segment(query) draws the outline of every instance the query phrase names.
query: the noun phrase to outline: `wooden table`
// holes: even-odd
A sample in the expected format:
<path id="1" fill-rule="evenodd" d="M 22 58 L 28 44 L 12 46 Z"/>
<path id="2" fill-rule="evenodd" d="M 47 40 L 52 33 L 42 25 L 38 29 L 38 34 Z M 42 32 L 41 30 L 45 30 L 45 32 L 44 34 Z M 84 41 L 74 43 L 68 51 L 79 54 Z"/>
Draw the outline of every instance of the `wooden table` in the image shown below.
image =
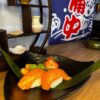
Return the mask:
<path id="1" fill-rule="evenodd" d="M 100 51 L 98 50 L 93 50 L 85 47 L 84 42 L 85 41 L 78 41 L 74 42 L 64 43 L 59 45 L 55 45 L 48 47 L 48 53 L 53 54 L 57 54 L 65 56 L 70 58 L 73 59 L 80 61 L 96 61 L 100 59 Z M 65 98 L 64 100 L 100 100 L 100 70 L 97 70 L 97 71 L 93 73 L 89 79 L 82 87 L 77 90 L 72 94 L 70 94 L 66 97 Z M 0 72 L 0 100 L 4 100 L 4 89 L 3 91 L 5 76 L 6 76 L 6 72 Z"/>

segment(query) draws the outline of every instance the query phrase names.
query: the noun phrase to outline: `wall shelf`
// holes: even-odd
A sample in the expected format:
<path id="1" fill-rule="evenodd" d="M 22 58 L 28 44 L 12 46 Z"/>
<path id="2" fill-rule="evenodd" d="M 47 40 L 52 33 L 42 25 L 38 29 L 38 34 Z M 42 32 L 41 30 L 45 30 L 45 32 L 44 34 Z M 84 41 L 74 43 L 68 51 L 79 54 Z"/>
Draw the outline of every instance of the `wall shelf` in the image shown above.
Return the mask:
<path id="1" fill-rule="evenodd" d="M 25 5 L 27 4 L 16 4 L 16 6 L 25 6 L 36 7 L 40 7 L 40 5 L 29 4 Z M 46 5 L 42 5 L 43 8 L 48 8 L 48 6 Z"/>
<path id="2" fill-rule="evenodd" d="M 25 34 L 27 33 L 23 33 L 20 35 L 14 36 L 9 34 L 7 35 L 8 39 L 21 37 L 28 36 L 38 35 L 47 33 L 49 31 L 43 30 L 42 32 L 36 33 L 29 33 Z"/>
<path id="3" fill-rule="evenodd" d="M 16 36 L 7 35 L 6 30 L 4 31 L 3 29 L 3 33 L 1 31 L 0 30 L 0 35 L 1 33 L 3 34 L 4 33 L 4 35 L 2 35 L 0 36 L 0 40 L 1 40 L 0 44 L 1 48 L 8 52 L 11 56 L 14 56 L 11 58 L 16 59 L 17 59 L 19 58 L 10 54 L 8 46 L 7 39 L 15 38 L 19 37 L 28 36 L 36 35 L 35 39 L 32 44 L 30 48 L 30 51 L 42 54 L 45 54 L 46 53 L 46 49 L 45 51 L 44 47 L 48 39 L 51 29 L 52 13 L 51 0 L 47 0 L 48 4 L 49 5 L 44 5 L 42 4 L 42 0 L 38 0 L 39 4 L 40 5 L 35 4 L 37 5 L 33 4 L 26 4 L 28 5 L 21 4 L 19 3 L 18 5 L 17 0 L 7 0 L 8 4 L 8 6 L 18 6 L 19 8 L 19 5 L 22 12 L 22 22 L 23 34 Z M 32 30 L 32 15 L 31 8 L 34 8 L 32 9 L 37 8 L 35 7 L 39 8 L 40 12 L 40 21 L 43 25 L 43 19 L 44 21 L 43 16 L 43 9 L 46 8 L 48 9 L 48 18 L 49 16 L 48 21 L 48 25 L 47 29 L 42 31 L 43 32 L 37 33 L 33 33 Z M 37 42 L 41 34 L 46 34 L 44 39 L 40 47 L 35 47 L 35 45 Z M 0 60 L 2 61 L 2 66 L 0 65 L 1 68 L 3 65 L 4 64 L 5 66 L 5 62 L 4 60 Z M 0 69 L 0 70 L 3 69 L 4 69 L 4 67 Z M 0 59 L 2 59 L 1 57 L 3 56 L 1 56 Z"/>

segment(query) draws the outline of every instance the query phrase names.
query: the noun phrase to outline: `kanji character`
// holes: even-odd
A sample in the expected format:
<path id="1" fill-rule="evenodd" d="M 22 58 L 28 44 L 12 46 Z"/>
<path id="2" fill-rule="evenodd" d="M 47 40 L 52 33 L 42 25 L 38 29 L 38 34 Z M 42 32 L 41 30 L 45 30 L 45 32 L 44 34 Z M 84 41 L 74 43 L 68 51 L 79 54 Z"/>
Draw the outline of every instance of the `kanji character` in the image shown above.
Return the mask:
<path id="1" fill-rule="evenodd" d="M 71 20 L 68 15 L 67 17 L 66 15 L 63 27 L 63 32 L 66 37 L 66 39 L 70 38 L 72 35 L 73 34 L 78 34 L 79 29 L 81 28 L 81 24 L 80 19 L 76 18 L 76 16 L 75 15 L 71 15 Z"/>
<path id="2" fill-rule="evenodd" d="M 75 12 L 79 14 L 79 13 L 84 14 L 85 8 L 85 0 L 71 0 L 71 1 L 69 5 L 69 9 L 71 12 Z"/>

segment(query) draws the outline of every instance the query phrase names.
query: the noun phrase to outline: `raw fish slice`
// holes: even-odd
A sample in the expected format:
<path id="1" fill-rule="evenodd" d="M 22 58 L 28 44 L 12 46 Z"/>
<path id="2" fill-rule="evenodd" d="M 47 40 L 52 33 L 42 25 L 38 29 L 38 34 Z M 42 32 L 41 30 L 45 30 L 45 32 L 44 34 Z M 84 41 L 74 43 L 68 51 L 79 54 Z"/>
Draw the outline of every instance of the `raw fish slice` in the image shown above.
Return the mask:
<path id="1" fill-rule="evenodd" d="M 42 79 L 42 85 L 41 83 L 42 89 L 47 90 L 49 90 L 52 86 L 53 88 L 60 84 L 63 80 L 64 79 L 65 80 L 69 80 L 72 78 L 70 76 L 61 69 L 54 69 L 47 71 L 44 75 Z M 53 86 L 54 85 L 56 86 Z"/>
<path id="2" fill-rule="evenodd" d="M 47 59 L 44 64 L 46 68 L 51 69 L 55 69 L 59 67 L 58 63 L 52 58 L 50 57 L 48 58 Z"/>
<path id="3" fill-rule="evenodd" d="M 18 83 L 18 87 L 23 90 L 27 90 L 31 88 L 33 88 L 37 86 L 40 86 L 41 84 L 41 80 L 45 72 L 44 70 L 37 68 L 35 69 L 34 69 L 30 71 L 23 76 Z M 38 81 L 38 79 L 39 79 L 39 80 Z M 39 83 L 38 84 L 38 82 L 39 82 Z"/>

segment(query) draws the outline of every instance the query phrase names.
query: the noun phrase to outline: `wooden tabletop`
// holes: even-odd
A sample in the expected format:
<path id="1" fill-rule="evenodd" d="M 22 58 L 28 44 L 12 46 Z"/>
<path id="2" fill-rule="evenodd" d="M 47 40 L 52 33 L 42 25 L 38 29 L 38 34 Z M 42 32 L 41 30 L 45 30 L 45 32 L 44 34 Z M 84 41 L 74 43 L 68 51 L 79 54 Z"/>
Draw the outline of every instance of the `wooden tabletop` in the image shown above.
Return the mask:
<path id="1" fill-rule="evenodd" d="M 64 44 L 57 45 L 53 45 L 48 47 L 48 53 L 51 54 L 57 54 L 62 55 L 66 57 L 80 61 L 95 61 L 100 60 L 100 51 L 98 50 L 93 50 L 85 47 L 84 41 L 75 41 L 77 42 L 62 43 Z M 100 70 L 98 70 L 94 72 L 91 76 L 87 82 L 78 89 L 72 93 L 70 94 L 66 97 L 65 98 L 64 100 L 100 100 Z M 0 100 L 5 100 L 4 97 L 4 83 L 5 77 L 7 72 L 0 72 Z"/>

